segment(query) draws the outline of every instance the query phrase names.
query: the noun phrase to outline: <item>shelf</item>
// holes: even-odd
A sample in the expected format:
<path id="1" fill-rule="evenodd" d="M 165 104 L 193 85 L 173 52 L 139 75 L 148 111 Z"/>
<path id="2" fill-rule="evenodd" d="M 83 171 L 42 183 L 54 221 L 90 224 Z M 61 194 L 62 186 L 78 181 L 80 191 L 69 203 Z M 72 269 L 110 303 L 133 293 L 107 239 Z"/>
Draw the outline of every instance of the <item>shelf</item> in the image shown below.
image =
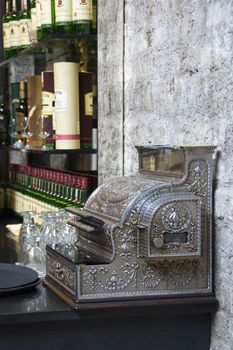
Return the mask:
<path id="1" fill-rule="evenodd" d="M 21 51 L 9 59 L 0 62 L 0 67 L 8 68 L 12 63 L 12 72 L 10 72 L 13 77 L 11 82 L 19 81 L 31 74 L 40 75 L 43 70 L 53 70 L 53 63 L 58 62 L 67 61 L 80 63 L 80 67 L 93 73 L 93 82 L 97 82 L 97 35 L 93 34 L 79 34 L 75 33 L 69 34 L 55 33 L 48 36 L 40 41 Z M 97 155 L 99 150 L 93 149 L 64 149 L 60 150 L 18 149 L 11 146 L 5 147 L 0 146 L 0 150 L 9 158 L 9 163 L 48 168 L 61 171 L 80 172 L 85 172 L 97 176 L 98 172 Z M 27 69 L 21 71 L 20 66 L 25 67 L 25 62 L 27 58 L 31 68 L 28 75 Z M 97 114 L 96 98 L 93 103 L 95 114 Z M 4 73 L 7 77 L 10 74 L 7 68 Z"/>
<path id="2" fill-rule="evenodd" d="M 95 154 L 97 153 L 97 149 L 55 149 L 49 150 L 31 149 L 20 149 L 12 147 L 9 147 L 9 151 L 12 152 L 16 151 L 17 152 L 29 154 L 46 155 L 54 154 L 56 155 L 63 154 L 78 155 L 91 154 Z"/>
<path id="3" fill-rule="evenodd" d="M 67 53 L 69 53 L 72 48 L 76 48 L 84 46 L 90 43 L 97 44 L 97 35 L 91 34 L 66 34 L 56 33 L 46 37 L 46 38 L 40 41 L 21 51 L 16 55 L 4 61 L 0 62 L 0 67 L 3 67 L 16 60 L 21 58 L 26 55 L 36 55 L 40 56 L 45 53 L 54 48 L 59 48 L 65 51 L 64 52 L 60 52 L 52 58 L 53 60 Z"/>
<path id="4" fill-rule="evenodd" d="M 95 149 L 58 150 L 30 150 L 20 149 L 9 147 L 9 162 L 13 164 L 28 165 L 38 167 L 44 167 L 62 171 L 83 172 L 91 172 L 97 174 L 97 150 Z"/>

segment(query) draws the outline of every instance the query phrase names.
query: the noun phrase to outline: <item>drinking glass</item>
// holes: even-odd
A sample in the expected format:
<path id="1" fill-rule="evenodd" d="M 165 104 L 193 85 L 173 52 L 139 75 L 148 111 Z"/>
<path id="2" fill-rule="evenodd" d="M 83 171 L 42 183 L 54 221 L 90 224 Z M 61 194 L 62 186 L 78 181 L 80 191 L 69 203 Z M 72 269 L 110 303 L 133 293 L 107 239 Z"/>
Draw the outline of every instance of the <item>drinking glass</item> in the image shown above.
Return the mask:
<path id="1" fill-rule="evenodd" d="M 26 149 L 30 149 L 32 148 L 29 143 L 30 139 L 33 135 L 33 133 L 26 129 L 26 131 L 25 129 L 22 133 L 22 138 L 23 136 L 26 140 L 25 150 Z"/>
<path id="2" fill-rule="evenodd" d="M 10 135 L 11 139 L 11 143 L 14 147 L 17 140 L 16 122 L 16 120 L 17 119 L 13 118 L 10 120 L 9 127 Z"/>
<path id="3" fill-rule="evenodd" d="M 45 212 L 41 214 L 42 220 L 42 224 L 40 230 L 40 243 L 39 245 L 42 250 L 44 255 L 46 255 L 46 245 L 50 246 L 55 250 L 69 258 L 74 260 L 76 255 L 77 249 L 75 245 L 76 239 L 76 229 L 72 226 L 67 224 L 67 220 L 72 214 L 66 212 L 62 209 L 57 212 Z"/>
<path id="4" fill-rule="evenodd" d="M 67 223 L 68 218 L 69 219 L 74 219 L 74 215 L 73 215 L 69 213 L 64 210 L 59 210 L 58 214 L 60 218 L 59 225 L 57 223 L 57 234 L 59 238 L 59 240 L 55 245 L 54 249 L 74 261 L 77 253 L 77 248 L 75 244 L 77 240 L 76 231 L 75 227 L 72 226 Z"/>
<path id="5" fill-rule="evenodd" d="M 41 150 L 42 148 L 42 150 L 46 150 L 47 148 L 46 144 L 46 140 L 49 136 L 50 135 L 48 131 L 46 129 L 46 121 L 45 117 L 41 116 L 40 115 L 40 119 L 39 117 L 38 124 L 41 120 L 41 130 L 38 135 L 41 139 L 42 137 L 43 143 Z"/>
<path id="6" fill-rule="evenodd" d="M 23 217 L 23 222 L 20 230 L 19 237 L 19 250 L 18 261 L 21 265 L 29 267 L 37 271 L 39 276 L 43 276 L 45 272 L 45 256 L 42 250 L 39 246 L 40 238 L 40 234 L 38 229 L 35 223 L 34 218 L 36 214 L 34 211 L 20 212 Z"/>
<path id="7" fill-rule="evenodd" d="M 20 228 L 19 235 L 19 247 L 18 262 L 23 265 L 23 258 L 24 252 L 26 249 L 26 247 L 31 241 L 35 231 L 36 231 L 36 225 L 35 227 L 34 217 L 36 213 L 35 211 L 24 211 L 26 212 L 21 212 L 20 214 L 23 218 L 23 222 Z M 32 234 L 30 233 L 33 232 Z"/>
<path id="8" fill-rule="evenodd" d="M 56 213 L 57 212 L 43 212 L 42 217 L 43 221 L 40 230 L 40 243 L 39 245 L 45 256 L 46 252 L 46 245 L 50 245 L 53 249 L 54 247 L 57 242 L 59 238 L 57 235 L 57 222 L 59 218 L 58 217 Z"/>

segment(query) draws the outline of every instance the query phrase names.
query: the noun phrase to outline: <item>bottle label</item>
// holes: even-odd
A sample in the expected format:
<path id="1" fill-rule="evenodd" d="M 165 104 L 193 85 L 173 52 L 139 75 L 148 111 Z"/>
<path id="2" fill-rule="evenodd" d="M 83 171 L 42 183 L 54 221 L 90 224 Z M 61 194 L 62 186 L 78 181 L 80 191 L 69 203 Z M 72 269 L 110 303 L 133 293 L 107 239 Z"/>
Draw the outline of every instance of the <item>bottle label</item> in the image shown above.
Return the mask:
<path id="1" fill-rule="evenodd" d="M 19 41 L 20 37 L 19 32 L 20 34 L 19 21 L 11 21 L 10 24 L 10 46 L 13 47 L 18 47 L 19 45 Z"/>
<path id="2" fill-rule="evenodd" d="M 3 26 L 3 45 L 4 49 L 10 48 L 10 27 L 9 23 L 4 23 Z"/>
<path id="3" fill-rule="evenodd" d="M 50 92 L 44 91 L 42 91 L 42 112 L 41 110 L 42 115 L 52 115 L 53 113 L 54 95 L 55 94 Z"/>
<path id="4" fill-rule="evenodd" d="M 54 136 L 55 140 L 70 140 L 68 141 L 76 140 L 80 140 L 80 135 L 78 134 L 55 134 Z"/>
<path id="5" fill-rule="evenodd" d="M 25 10 L 27 9 L 27 0 L 22 0 L 21 3 L 21 11 L 22 9 Z"/>
<path id="6" fill-rule="evenodd" d="M 41 4 L 40 0 L 36 0 L 36 27 L 39 28 L 40 28 L 41 24 Z"/>
<path id="7" fill-rule="evenodd" d="M 97 6 L 95 5 L 93 5 L 92 10 L 92 26 L 94 31 L 96 31 L 97 25 Z"/>
<path id="8" fill-rule="evenodd" d="M 52 13 L 51 4 L 51 0 L 40 0 L 41 8 L 41 25 L 51 25 L 52 23 Z"/>
<path id="9" fill-rule="evenodd" d="M 73 21 L 86 20 L 92 21 L 92 1 L 90 0 L 73 0 Z"/>
<path id="10" fill-rule="evenodd" d="M 88 116 L 93 116 L 93 93 L 91 92 L 87 93 L 86 93 L 84 97 L 85 111 L 85 115 Z"/>
<path id="11" fill-rule="evenodd" d="M 23 45 L 30 45 L 30 39 L 29 35 L 31 23 L 31 20 L 29 19 L 22 19 L 19 21 L 20 35 L 20 44 Z"/>
<path id="12" fill-rule="evenodd" d="M 55 89 L 55 112 L 66 112 L 67 110 L 67 91 L 62 89 Z"/>
<path id="13" fill-rule="evenodd" d="M 55 11 L 56 19 L 56 23 L 59 22 L 68 22 L 72 21 L 72 3 L 71 1 L 63 0 L 56 0 Z"/>
<path id="14" fill-rule="evenodd" d="M 29 33 L 30 41 L 32 42 L 36 42 L 37 40 L 37 32 L 36 34 L 37 26 L 37 18 L 36 7 L 32 8 L 31 9 L 31 25 L 29 29 Z"/>

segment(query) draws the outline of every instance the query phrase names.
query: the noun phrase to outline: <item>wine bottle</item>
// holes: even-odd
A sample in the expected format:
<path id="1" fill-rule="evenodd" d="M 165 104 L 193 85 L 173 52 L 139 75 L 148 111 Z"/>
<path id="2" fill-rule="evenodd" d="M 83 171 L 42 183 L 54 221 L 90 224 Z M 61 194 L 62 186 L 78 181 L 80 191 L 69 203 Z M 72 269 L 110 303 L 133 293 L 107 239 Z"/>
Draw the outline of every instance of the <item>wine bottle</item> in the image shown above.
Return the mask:
<path id="1" fill-rule="evenodd" d="M 4 96 L 2 92 L 0 95 L 0 145 L 5 146 L 9 144 L 9 135 L 8 131 L 9 121 L 9 116 L 6 104 L 5 105 Z"/>
<path id="2" fill-rule="evenodd" d="M 15 82 L 17 83 L 11 83 L 10 85 L 11 103 L 11 114 L 9 130 L 10 131 L 11 145 L 14 145 L 17 140 L 16 121 L 16 112 L 19 102 L 19 82 Z"/>
<path id="3" fill-rule="evenodd" d="M 12 5 L 10 0 L 7 0 L 6 2 L 5 13 L 3 17 L 3 39 L 4 59 L 8 59 L 10 56 L 10 23 L 9 25 L 11 9 Z"/>
<path id="4" fill-rule="evenodd" d="M 19 51 L 20 41 L 20 37 L 19 18 L 19 4 L 16 0 L 12 0 L 12 11 L 10 15 L 9 23 L 10 29 L 10 55 L 12 56 L 16 55 Z"/>
<path id="5" fill-rule="evenodd" d="M 24 81 L 20 81 L 20 98 L 18 106 L 16 112 L 16 125 L 17 139 L 22 141 L 24 138 L 23 133 L 26 126 L 27 125 L 28 115 L 27 94 L 26 96 L 27 87 L 27 83 Z"/>
<path id="6" fill-rule="evenodd" d="M 45 71 L 41 73 L 42 93 L 42 109 L 41 113 L 42 117 L 42 132 L 41 136 L 43 136 L 44 134 L 45 140 L 45 149 L 53 149 L 55 145 L 54 144 L 54 133 L 55 128 L 54 117 L 53 118 L 54 112 L 54 105 L 55 101 L 54 88 L 54 75 L 53 71 Z"/>
<path id="7" fill-rule="evenodd" d="M 31 0 L 30 3 L 30 12 L 31 24 L 29 32 L 30 42 L 32 43 L 36 43 L 37 41 L 37 21 L 36 4 L 36 0 Z"/>
<path id="8" fill-rule="evenodd" d="M 98 143 L 98 133 L 97 122 L 97 118 L 94 116 L 92 119 L 92 149 L 96 149 L 97 151 Z M 97 153 L 93 153 L 92 155 L 91 153 L 91 171 L 97 171 L 98 167 L 98 157 Z"/>
<path id="9" fill-rule="evenodd" d="M 80 140 L 81 148 L 92 148 L 92 128 L 93 106 L 93 102 L 92 79 L 92 73 L 88 72 L 80 72 L 79 75 L 79 89 L 80 111 Z"/>
<path id="10" fill-rule="evenodd" d="M 20 49 L 24 49 L 30 46 L 30 38 L 29 34 L 31 26 L 30 8 L 30 4 L 29 0 L 21 0 L 21 11 L 19 15 L 19 19 L 20 37 Z"/>
<path id="11" fill-rule="evenodd" d="M 61 33 L 71 33 L 72 31 L 72 0 L 55 0 L 55 31 Z"/>
<path id="12" fill-rule="evenodd" d="M 53 30 L 54 18 L 54 0 L 40 0 L 41 8 L 41 39 L 42 39 L 51 34 L 52 34 Z"/>
<path id="13" fill-rule="evenodd" d="M 31 136 L 28 141 L 28 144 L 30 148 L 41 149 L 43 143 L 41 138 L 39 135 L 41 131 L 41 123 L 40 119 L 41 113 L 41 103 L 42 99 L 41 84 L 41 75 L 33 75 L 27 77 L 27 93 L 28 115 L 28 126 L 27 130 L 31 133 Z"/>
<path id="14" fill-rule="evenodd" d="M 40 0 L 36 0 L 36 31 L 37 41 L 40 41 L 42 39 L 41 24 L 41 2 Z"/>
<path id="15" fill-rule="evenodd" d="M 92 0 L 92 33 L 95 34 L 97 33 L 97 0 Z"/>
<path id="16" fill-rule="evenodd" d="M 92 31 L 92 0 L 72 0 L 73 8 L 73 15 L 72 15 L 74 31 L 77 33 L 84 34 L 90 34 Z"/>

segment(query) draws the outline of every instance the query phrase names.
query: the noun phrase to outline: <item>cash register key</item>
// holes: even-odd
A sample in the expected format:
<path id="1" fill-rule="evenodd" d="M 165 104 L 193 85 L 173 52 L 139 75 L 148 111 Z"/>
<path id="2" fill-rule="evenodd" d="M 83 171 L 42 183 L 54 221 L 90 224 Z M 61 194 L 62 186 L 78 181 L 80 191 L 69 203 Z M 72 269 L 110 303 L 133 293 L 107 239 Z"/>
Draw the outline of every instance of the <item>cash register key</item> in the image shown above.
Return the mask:
<path id="1" fill-rule="evenodd" d="M 163 245 L 163 239 L 161 238 L 157 238 L 153 240 L 153 242 L 156 248 L 161 248 Z"/>

